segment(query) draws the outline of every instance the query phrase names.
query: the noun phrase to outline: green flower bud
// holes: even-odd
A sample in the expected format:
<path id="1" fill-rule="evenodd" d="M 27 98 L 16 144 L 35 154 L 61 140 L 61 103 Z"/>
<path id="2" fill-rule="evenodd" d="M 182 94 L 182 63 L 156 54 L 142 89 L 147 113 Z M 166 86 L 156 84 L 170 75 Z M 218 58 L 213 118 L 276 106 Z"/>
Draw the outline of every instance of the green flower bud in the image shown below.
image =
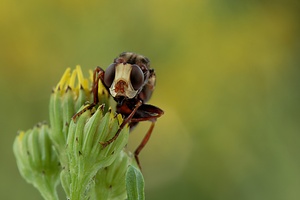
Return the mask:
<path id="1" fill-rule="evenodd" d="M 93 179 L 100 168 L 104 168 L 112 164 L 117 157 L 118 157 L 128 141 L 129 132 L 129 128 L 125 127 L 121 132 L 118 138 L 105 148 L 100 143 L 106 141 L 113 137 L 117 131 L 121 122 L 119 121 L 118 117 L 114 116 L 110 111 L 103 115 L 102 105 L 93 113 L 89 110 L 82 113 L 75 122 L 72 120 L 69 126 L 66 149 L 66 153 L 68 160 L 68 164 L 63 170 L 61 175 L 62 183 L 65 191 L 69 191 L 68 197 L 71 199 L 88 199 L 94 194 L 90 194 L 95 184 Z"/>
<path id="2" fill-rule="evenodd" d="M 50 122 L 52 130 L 50 136 L 57 152 L 62 166 L 61 179 L 62 185 L 67 195 L 71 199 L 86 199 L 93 195 L 89 192 L 93 190 L 94 184 L 93 180 L 98 170 L 108 166 L 113 162 L 127 144 L 129 131 L 128 126 L 124 128 L 117 139 L 111 144 L 105 148 L 100 144 L 110 139 L 116 134 L 122 119 L 120 115 L 114 116 L 111 112 L 107 110 L 108 104 L 108 94 L 100 82 L 99 85 L 99 104 L 104 103 L 105 105 L 89 109 L 85 109 L 84 104 L 93 100 L 91 93 L 91 87 L 89 83 L 93 81 L 92 73 L 90 73 L 90 79 L 85 79 L 79 66 L 77 66 L 73 72 L 68 68 L 57 85 L 54 89 L 50 101 Z M 80 112 L 84 110 L 74 121 L 72 118 L 75 114 Z"/>
<path id="3" fill-rule="evenodd" d="M 58 199 L 56 191 L 56 187 L 59 182 L 59 178 L 60 170 L 59 161 L 56 154 L 53 149 L 51 141 L 49 137 L 49 127 L 44 124 L 40 124 L 25 132 L 21 131 L 14 141 L 13 148 L 14 154 L 16 158 L 18 167 L 21 174 L 25 180 L 29 183 L 34 185 L 40 192 L 45 199 Z"/>
<path id="4" fill-rule="evenodd" d="M 55 88 L 54 88 L 50 98 L 50 103 L 49 107 L 50 115 L 50 123 L 52 131 L 50 137 L 59 155 L 61 155 L 60 159 L 63 166 L 65 164 L 66 160 L 63 154 L 65 148 L 69 125 L 72 117 L 81 106 L 87 101 L 91 101 L 91 94 L 88 87 L 88 79 L 85 79 L 82 74 L 81 68 L 78 65 L 75 70 L 71 73 L 71 69 L 69 68 L 66 70 L 61 79 Z"/>

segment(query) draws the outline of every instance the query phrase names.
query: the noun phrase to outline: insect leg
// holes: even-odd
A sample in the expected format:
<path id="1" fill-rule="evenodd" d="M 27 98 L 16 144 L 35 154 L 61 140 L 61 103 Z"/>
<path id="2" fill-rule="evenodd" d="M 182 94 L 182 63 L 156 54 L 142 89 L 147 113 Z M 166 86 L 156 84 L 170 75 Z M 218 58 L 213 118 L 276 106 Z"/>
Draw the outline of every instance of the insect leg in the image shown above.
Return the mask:
<path id="1" fill-rule="evenodd" d="M 135 151 L 134 154 L 135 159 L 140 169 L 141 169 L 141 165 L 139 161 L 139 154 L 144 147 L 147 143 L 150 138 L 152 132 L 154 128 L 155 122 L 154 120 L 151 124 L 151 125 L 149 129 L 144 137 L 142 141 Z"/>
<path id="2" fill-rule="evenodd" d="M 134 109 L 127 118 L 126 117 L 120 126 L 118 130 L 114 136 L 112 138 L 105 142 L 100 142 L 100 143 L 103 147 L 104 148 L 108 145 L 112 143 L 115 139 L 116 140 L 124 126 L 129 123 L 138 109 L 142 104 L 142 101 L 138 101 L 138 102 L 135 107 Z"/>
<path id="3" fill-rule="evenodd" d="M 93 103 L 92 103 L 80 111 L 74 114 L 72 118 L 74 121 L 81 115 L 88 110 L 92 109 L 95 106 L 99 103 L 98 92 L 98 86 L 99 80 L 103 81 L 104 71 L 102 68 L 98 67 L 95 68 L 93 75 L 93 83 L 92 87 L 93 99 Z"/>

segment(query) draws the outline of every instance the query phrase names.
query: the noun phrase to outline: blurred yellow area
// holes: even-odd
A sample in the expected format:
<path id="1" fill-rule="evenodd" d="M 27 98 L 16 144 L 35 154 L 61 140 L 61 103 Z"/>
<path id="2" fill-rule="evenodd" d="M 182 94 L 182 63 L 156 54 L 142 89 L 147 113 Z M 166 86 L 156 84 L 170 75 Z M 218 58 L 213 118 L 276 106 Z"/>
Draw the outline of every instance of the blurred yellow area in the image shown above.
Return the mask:
<path id="1" fill-rule="evenodd" d="M 163 109 L 166 113 L 157 122 L 151 139 L 140 155 L 146 183 L 146 199 L 163 200 L 167 199 L 244 200 L 296 200 L 300 199 L 300 105 L 299 53 L 300 47 L 299 2 L 291 0 L 259 1 L 224 1 L 220 0 L 204 1 L 189 0 L 185 1 L 163 1 L 159 0 L 145 1 L 130 0 L 126 1 L 36 1 L 1 0 L 0 9 L 0 84 L 1 126 L 0 155 L 2 159 L 0 171 L 0 199 L 42 199 L 38 192 L 24 181 L 19 174 L 12 151 L 12 144 L 18 130 L 27 130 L 40 121 L 49 121 L 48 108 L 50 93 L 67 67 L 75 68 L 77 64 L 81 64 L 84 74 L 88 77 L 88 70 L 99 66 L 106 68 L 118 54 L 124 51 L 132 51 L 148 56 L 157 75 L 157 86 L 150 103 Z M 128 148 L 132 150 L 138 145 L 151 123 L 143 122 L 131 133 Z"/>

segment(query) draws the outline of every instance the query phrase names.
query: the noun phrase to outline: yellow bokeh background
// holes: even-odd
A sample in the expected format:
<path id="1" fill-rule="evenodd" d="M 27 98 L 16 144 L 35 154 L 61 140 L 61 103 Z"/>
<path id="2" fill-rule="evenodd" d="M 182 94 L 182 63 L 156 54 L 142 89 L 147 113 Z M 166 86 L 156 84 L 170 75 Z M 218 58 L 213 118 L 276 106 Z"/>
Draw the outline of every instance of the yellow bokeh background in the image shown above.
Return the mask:
<path id="1" fill-rule="evenodd" d="M 209 0 L 163 1 L 159 0 L 145 1 L 134 0 L 122 1 L 72 1 L 2 0 L 0 4 L 0 85 L 1 126 L 0 153 L 0 199 L 42 199 L 37 190 L 23 180 L 18 171 L 12 151 L 12 144 L 18 130 L 27 130 L 40 121 L 49 121 L 48 113 L 49 95 L 65 69 L 80 64 L 87 77 L 89 69 L 99 66 L 106 68 L 118 54 L 124 51 L 132 51 L 148 56 L 157 75 L 157 86 L 150 103 L 163 109 L 166 113 L 158 120 L 151 139 L 140 155 L 146 182 L 146 199 L 189 199 L 222 200 L 226 199 L 259 200 L 296 200 L 300 199 L 300 105 L 300 78 L 299 56 L 300 46 L 299 2 L 291 0 L 283 1 L 235 1 Z M 128 148 L 132 150 L 137 146 L 150 124 L 144 121 L 131 135 Z"/>

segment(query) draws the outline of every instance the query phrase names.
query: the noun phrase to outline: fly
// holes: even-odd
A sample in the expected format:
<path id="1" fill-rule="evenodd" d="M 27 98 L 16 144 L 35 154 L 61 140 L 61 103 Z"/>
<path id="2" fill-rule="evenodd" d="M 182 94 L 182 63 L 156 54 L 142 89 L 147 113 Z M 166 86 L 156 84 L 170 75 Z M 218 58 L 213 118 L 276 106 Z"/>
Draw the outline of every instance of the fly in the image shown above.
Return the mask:
<path id="1" fill-rule="evenodd" d="M 94 99 L 92 104 L 86 109 L 90 109 L 99 103 L 98 92 L 98 84 L 100 79 L 104 86 L 109 92 L 116 102 L 116 112 L 122 115 L 124 119 L 117 132 L 112 138 L 105 142 L 100 143 L 105 147 L 113 142 L 119 135 L 124 126 L 128 123 L 131 131 L 139 122 L 146 121 L 150 121 L 151 125 L 146 134 L 134 153 L 135 158 L 140 168 L 139 155 L 141 151 L 147 143 L 154 128 L 156 120 L 164 113 L 160 108 L 146 103 L 148 102 L 155 88 L 156 79 L 155 70 L 150 68 L 150 60 L 144 56 L 129 52 L 124 52 L 119 55 L 105 71 L 102 68 L 98 67 L 94 70 L 93 83 L 92 91 Z M 73 119 L 79 115 L 82 113 L 78 113 L 73 116 Z"/>

